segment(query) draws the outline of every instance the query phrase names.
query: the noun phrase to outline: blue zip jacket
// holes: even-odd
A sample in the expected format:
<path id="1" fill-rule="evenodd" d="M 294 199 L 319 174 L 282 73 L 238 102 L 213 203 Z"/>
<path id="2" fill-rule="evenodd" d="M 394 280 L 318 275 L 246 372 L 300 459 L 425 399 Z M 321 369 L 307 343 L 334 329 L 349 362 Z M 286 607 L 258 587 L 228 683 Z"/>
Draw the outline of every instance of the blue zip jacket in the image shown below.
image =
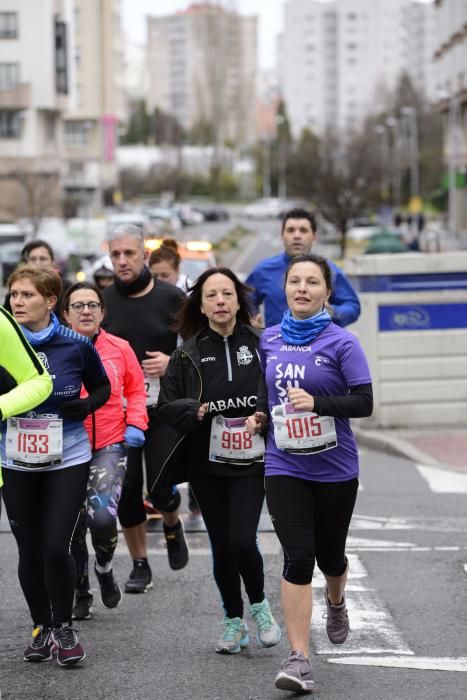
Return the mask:
<path id="1" fill-rule="evenodd" d="M 262 260 L 252 271 L 246 279 L 246 284 L 253 288 L 252 301 L 256 309 L 264 302 L 265 327 L 269 327 L 281 323 L 283 315 L 287 307 L 287 303 L 284 288 L 285 273 L 291 260 L 289 256 L 284 252 L 279 255 Z M 357 296 L 346 276 L 340 268 L 331 261 L 327 260 L 333 276 L 333 289 L 330 299 L 330 303 L 334 311 L 333 322 L 342 327 L 346 326 L 356 321 L 360 314 L 360 304 Z"/>

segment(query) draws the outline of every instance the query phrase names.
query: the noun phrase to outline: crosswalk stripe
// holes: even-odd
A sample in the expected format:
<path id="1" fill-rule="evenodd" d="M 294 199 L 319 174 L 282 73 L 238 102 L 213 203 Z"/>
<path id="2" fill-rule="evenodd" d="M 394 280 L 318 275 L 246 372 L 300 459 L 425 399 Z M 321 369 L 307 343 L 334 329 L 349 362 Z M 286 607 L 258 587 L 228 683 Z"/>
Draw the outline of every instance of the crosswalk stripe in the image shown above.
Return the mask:
<path id="1" fill-rule="evenodd" d="M 432 492 L 436 493 L 453 494 L 467 494 L 467 474 L 446 469 L 418 464 L 416 464 L 416 468 L 419 473 L 427 483 Z"/>
<path id="2" fill-rule="evenodd" d="M 414 653 L 405 642 L 392 617 L 377 593 L 368 583 L 368 573 L 359 557 L 354 554 L 349 554 L 349 574 L 346 591 L 351 633 L 345 645 L 337 647 L 329 642 L 325 629 L 325 622 L 322 618 L 326 611 L 324 599 L 325 578 L 317 569 L 313 579 L 313 590 L 314 594 L 313 605 L 312 641 L 316 648 L 316 652 L 321 655 L 346 655 L 377 654 L 381 653 L 403 655 L 410 655 Z"/>

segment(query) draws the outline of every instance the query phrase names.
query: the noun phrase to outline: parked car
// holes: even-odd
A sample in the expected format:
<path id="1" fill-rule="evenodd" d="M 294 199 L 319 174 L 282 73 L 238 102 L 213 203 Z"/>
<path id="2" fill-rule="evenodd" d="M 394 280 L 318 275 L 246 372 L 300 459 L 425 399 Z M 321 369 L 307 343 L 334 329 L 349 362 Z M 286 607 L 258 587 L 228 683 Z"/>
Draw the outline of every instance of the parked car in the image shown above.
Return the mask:
<path id="1" fill-rule="evenodd" d="M 9 276 L 16 268 L 20 259 L 21 251 L 24 245 L 24 242 L 16 241 L 11 241 L 9 242 L 0 244 L 0 287 L 5 285 Z"/>
<path id="2" fill-rule="evenodd" d="M 182 228 L 182 222 L 179 216 L 173 209 L 161 207 L 153 207 L 144 210 L 144 215 L 147 216 L 151 223 L 160 228 L 162 228 L 168 233 L 178 231 Z"/>
<path id="3" fill-rule="evenodd" d="M 204 217 L 205 221 L 221 221 L 229 219 L 229 214 L 226 208 L 222 205 L 207 198 L 197 198 L 189 201 L 191 202 L 189 203 L 193 210 L 201 213 Z"/>
<path id="4" fill-rule="evenodd" d="M 273 197 L 262 198 L 255 201 L 245 207 L 243 213 L 247 218 L 258 219 L 273 219 L 279 217 L 283 209 L 283 200 Z"/>
<path id="5" fill-rule="evenodd" d="M 196 211 L 193 207 L 188 204 L 179 203 L 175 203 L 172 208 L 179 217 L 183 225 L 183 226 L 187 226 L 199 224 L 204 222 L 205 218 L 203 214 L 199 211 Z"/>

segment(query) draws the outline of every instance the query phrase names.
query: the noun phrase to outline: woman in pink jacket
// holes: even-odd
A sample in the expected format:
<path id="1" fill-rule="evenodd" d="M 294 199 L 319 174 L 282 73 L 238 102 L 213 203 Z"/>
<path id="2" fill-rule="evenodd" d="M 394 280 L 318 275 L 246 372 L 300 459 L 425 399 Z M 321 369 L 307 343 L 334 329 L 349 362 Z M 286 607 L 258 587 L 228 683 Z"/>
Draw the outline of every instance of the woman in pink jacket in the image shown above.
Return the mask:
<path id="1" fill-rule="evenodd" d="M 126 469 L 127 447 L 140 447 L 144 442 L 144 432 L 147 427 L 146 395 L 143 372 L 134 352 L 127 341 L 108 333 L 99 327 L 104 317 L 104 301 L 100 290 L 92 284 L 80 281 L 66 290 L 63 302 L 63 316 L 72 329 L 92 340 L 108 375 L 111 385 L 111 396 L 105 405 L 87 418 L 85 423 L 92 449 L 92 458 L 87 489 L 87 510 L 84 503 L 71 548 L 77 566 L 77 582 L 73 612 L 73 619 L 91 619 L 93 598 L 89 585 L 86 531 L 88 523 L 96 558 L 94 568 L 100 586 L 101 600 L 106 608 L 115 608 L 121 601 L 121 591 L 113 576 L 112 562 L 117 542 L 117 510 Z M 83 387 L 81 395 L 87 396 Z"/>

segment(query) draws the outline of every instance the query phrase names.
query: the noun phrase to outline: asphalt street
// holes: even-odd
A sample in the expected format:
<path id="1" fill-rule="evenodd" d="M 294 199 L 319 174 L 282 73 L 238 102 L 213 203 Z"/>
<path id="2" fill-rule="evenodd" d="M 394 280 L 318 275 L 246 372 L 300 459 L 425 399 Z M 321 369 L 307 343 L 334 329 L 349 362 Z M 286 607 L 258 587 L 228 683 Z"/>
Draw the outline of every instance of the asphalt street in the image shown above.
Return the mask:
<path id="1" fill-rule="evenodd" d="M 370 451 L 361 452 L 361 487 L 348 542 L 350 569 L 347 598 L 352 632 L 345 646 L 333 647 L 326 638 L 322 616 L 323 579 L 317 571 L 314 583 L 315 605 L 312 628 L 312 659 L 316 681 L 315 696 L 325 699 L 402 700 L 464 700 L 467 695 L 466 621 L 467 597 L 467 538 L 466 485 L 446 471 L 441 494 L 435 473 L 409 461 Z M 288 650 L 286 639 L 270 651 L 259 648 L 254 641 L 239 655 L 228 657 L 213 653 L 222 615 L 218 594 L 211 576 L 210 550 L 206 533 L 190 532 L 191 561 L 182 572 L 170 571 L 159 532 L 148 534 L 155 588 L 144 596 L 126 596 L 117 610 L 103 609 L 96 593 L 93 620 L 77 624 L 88 657 L 82 668 L 62 669 L 56 663 L 26 664 L 21 658 L 32 628 L 16 576 L 17 557 L 15 544 L 3 521 L 0 542 L 1 623 L 0 628 L 0 687 L 2 700 L 23 700 L 27 698 L 78 700 L 89 698 L 176 700 L 284 700 L 292 695 L 274 689 L 273 679 Z M 260 541 L 266 563 L 266 591 L 279 623 L 283 626 L 279 597 L 282 552 L 265 516 Z M 114 564 L 118 580 L 123 583 L 129 571 L 130 560 L 121 540 Z"/>

